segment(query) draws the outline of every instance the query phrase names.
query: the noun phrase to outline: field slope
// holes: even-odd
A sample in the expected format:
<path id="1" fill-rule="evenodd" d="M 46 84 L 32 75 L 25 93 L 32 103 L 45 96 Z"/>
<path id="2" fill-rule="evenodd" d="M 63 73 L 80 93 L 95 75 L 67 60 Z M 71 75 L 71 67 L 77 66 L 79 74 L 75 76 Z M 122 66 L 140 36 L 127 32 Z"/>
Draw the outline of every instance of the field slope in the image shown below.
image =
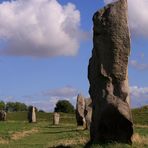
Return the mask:
<path id="1" fill-rule="evenodd" d="M 75 115 L 73 114 L 65 114 L 61 113 L 61 120 L 60 125 L 56 126 L 52 126 L 52 114 L 50 113 L 38 113 L 37 116 L 38 122 L 33 124 L 29 124 L 26 119 L 27 117 L 27 113 L 25 112 L 18 112 L 14 113 L 8 113 L 8 120 L 5 122 L 0 122 L 0 148 L 52 148 L 56 147 L 63 148 L 61 147 L 81 148 L 85 146 L 89 139 L 89 131 L 81 129 L 83 128 L 81 127 L 77 127 L 76 124 Z M 137 148 L 147 148 L 148 146 L 148 106 L 139 109 L 135 109 L 132 111 L 133 115 L 134 125 L 134 129 L 133 146 L 131 147 Z M 92 148 L 96 148 L 94 147 L 101 148 L 127 148 L 132 146 L 123 144 L 111 143 L 113 144 L 99 145 L 93 145 Z"/>

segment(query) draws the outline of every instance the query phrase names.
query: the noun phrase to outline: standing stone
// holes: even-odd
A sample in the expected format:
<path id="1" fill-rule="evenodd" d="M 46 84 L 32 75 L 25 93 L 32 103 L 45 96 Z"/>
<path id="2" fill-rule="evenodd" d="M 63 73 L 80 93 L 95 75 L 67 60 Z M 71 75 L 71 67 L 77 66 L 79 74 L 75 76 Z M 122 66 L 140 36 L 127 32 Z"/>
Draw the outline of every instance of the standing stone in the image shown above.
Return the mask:
<path id="1" fill-rule="evenodd" d="M 89 99 L 85 99 L 85 109 L 84 113 L 86 124 L 86 129 L 90 129 L 91 120 L 92 114 L 92 102 L 91 98 L 87 98 Z"/>
<path id="2" fill-rule="evenodd" d="M 7 115 L 5 111 L 1 110 L 0 113 L 0 121 L 6 121 L 6 117 Z"/>
<path id="3" fill-rule="evenodd" d="M 36 112 L 35 107 L 31 106 L 30 108 L 29 106 L 28 115 L 28 121 L 31 123 L 35 123 L 36 121 Z"/>
<path id="4" fill-rule="evenodd" d="M 133 133 L 133 126 L 131 112 L 129 105 L 129 99 L 128 76 L 128 57 L 130 53 L 130 38 L 127 17 L 127 0 L 119 0 L 116 2 L 108 5 L 102 9 L 95 13 L 93 18 L 94 26 L 93 43 L 94 45 L 92 53 L 92 57 L 90 58 L 88 70 L 88 78 L 90 83 L 90 87 L 89 92 L 92 99 L 92 107 L 93 105 L 92 114 L 92 119 L 90 133 L 91 138 L 91 142 L 109 142 L 114 141 L 118 142 L 131 143 L 131 137 Z"/>
<path id="5" fill-rule="evenodd" d="M 60 118 L 60 114 L 56 112 L 54 112 L 53 115 L 53 125 L 58 125 L 59 123 Z"/>
<path id="6" fill-rule="evenodd" d="M 85 104 L 85 100 L 83 96 L 79 94 L 78 94 L 77 98 L 76 109 L 76 114 L 77 126 L 84 126 L 84 129 L 86 125 L 85 116 L 84 118 Z"/>
<path id="7" fill-rule="evenodd" d="M 36 122 L 36 116 L 35 107 L 33 107 L 32 112 L 32 122 Z"/>

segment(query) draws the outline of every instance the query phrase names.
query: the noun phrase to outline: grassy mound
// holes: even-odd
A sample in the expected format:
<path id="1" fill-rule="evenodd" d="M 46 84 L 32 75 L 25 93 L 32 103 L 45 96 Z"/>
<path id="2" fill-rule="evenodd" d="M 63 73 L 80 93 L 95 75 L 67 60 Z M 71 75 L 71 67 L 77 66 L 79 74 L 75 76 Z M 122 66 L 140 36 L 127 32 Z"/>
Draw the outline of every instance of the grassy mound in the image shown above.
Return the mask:
<path id="1" fill-rule="evenodd" d="M 8 113 L 7 116 L 7 121 L 5 122 L 0 122 L 0 148 L 63 148 L 82 148 L 85 146 L 89 139 L 89 131 L 85 130 L 84 131 L 82 127 L 77 127 L 76 124 L 75 114 L 67 114 L 61 113 L 60 116 L 60 123 L 57 127 L 52 124 L 52 113 L 46 113 L 38 112 L 37 115 L 37 123 L 31 123 L 33 124 L 28 123 L 27 118 L 27 112 L 14 112 L 12 113 Z M 148 107 L 146 106 L 139 109 L 132 109 L 134 124 L 134 129 L 135 133 L 133 137 L 133 146 L 131 147 L 138 148 L 147 148 L 148 146 Z M 131 146 L 125 144 L 115 143 L 111 143 L 113 144 L 97 145 L 93 145 L 90 147 L 95 148 L 130 148 Z"/>

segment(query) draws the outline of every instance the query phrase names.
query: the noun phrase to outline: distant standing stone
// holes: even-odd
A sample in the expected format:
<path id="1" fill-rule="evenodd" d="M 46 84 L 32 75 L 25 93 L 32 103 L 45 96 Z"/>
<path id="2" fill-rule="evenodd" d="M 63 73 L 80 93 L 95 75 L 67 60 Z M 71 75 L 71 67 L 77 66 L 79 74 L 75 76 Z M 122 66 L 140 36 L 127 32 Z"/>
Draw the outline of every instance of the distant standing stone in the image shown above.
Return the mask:
<path id="1" fill-rule="evenodd" d="M 31 106 L 28 111 L 28 121 L 31 123 L 35 123 L 36 121 L 36 112 L 35 107 Z"/>
<path id="2" fill-rule="evenodd" d="M 91 98 L 87 98 L 86 100 L 85 98 L 85 109 L 84 113 L 86 124 L 86 129 L 90 129 L 91 120 L 92 114 L 92 102 Z"/>
<path id="3" fill-rule="evenodd" d="M 77 125 L 80 126 L 84 126 L 85 129 L 86 123 L 84 114 L 85 108 L 85 101 L 84 97 L 80 94 L 79 93 L 77 97 L 76 108 L 76 115 Z"/>
<path id="4" fill-rule="evenodd" d="M 60 120 L 60 114 L 56 112 L 54 112 L 53 115 L 53 125 L 58 125 Z"/>
<path id="5" fill-rule="evenodd" d="M 5 111 L 1 110 L 0 113 L 0 121 L 6 121 L 6 119 L 7 113 Z"/>

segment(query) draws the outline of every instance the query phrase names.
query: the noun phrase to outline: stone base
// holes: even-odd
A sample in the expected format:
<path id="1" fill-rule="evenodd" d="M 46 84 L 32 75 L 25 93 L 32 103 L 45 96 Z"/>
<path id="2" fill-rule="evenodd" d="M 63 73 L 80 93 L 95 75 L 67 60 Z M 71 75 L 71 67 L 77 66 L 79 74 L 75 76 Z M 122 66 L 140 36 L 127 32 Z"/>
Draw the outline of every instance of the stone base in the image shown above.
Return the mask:
<path id="1" fill-rule="evenodd" d="M 92 123 L 91 126 L 91 137 L 92 137 L 91 141 L 96 143 L 97 142 L 105 143 L 110 142 L 130 143 L 132 143 L 131 138 L 133 134 L 133 125 L 131 121 L 132 121 L 130 114 L 130 109 L 128 103 L 127 103 L 116 97 L 111 95 L 107 95 L 107 100 L 101 103 L 102 105 L 99 109 L 100 114 L 98 114 L 98 120 Z"/>

